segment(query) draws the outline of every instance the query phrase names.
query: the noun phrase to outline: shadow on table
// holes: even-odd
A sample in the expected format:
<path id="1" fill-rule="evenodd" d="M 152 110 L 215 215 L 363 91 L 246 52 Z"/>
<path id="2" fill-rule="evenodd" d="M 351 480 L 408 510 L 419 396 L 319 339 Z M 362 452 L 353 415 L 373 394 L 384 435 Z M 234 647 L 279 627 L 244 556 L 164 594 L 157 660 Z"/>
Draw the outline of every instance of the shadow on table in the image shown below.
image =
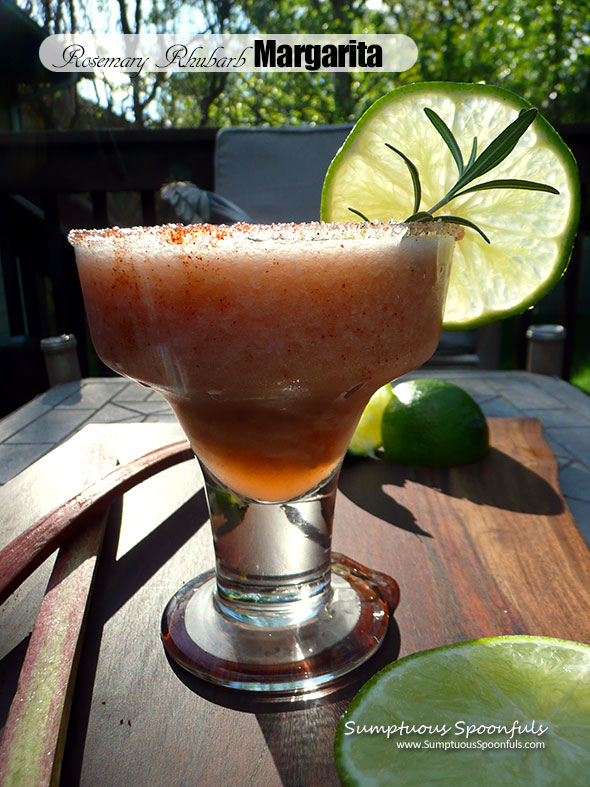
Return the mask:
<path id="1" fill-rule="evenodd" d="M 202 489 L 117 561 L 117 552 L 122 516 L 122 499 L 117 500 L 111 507 L 89 614 L 92 625 L 88 627 L 84 640 L 84 649 L 80 664 L 73 702 L 62 771 L 61 785 L 79 785 L 81 776 L 85 741 L 87 733 L 101 645 L 105 625 L 150 579 L 190 539 L 200 527 L 208 522 L 208 515 L 205 494 Z"/>
<path id="2" fill-rule="evenodd" d="M 418 524 L 415 516 L 409 509 L 398 502 L 382 488 L 387 485 L 393 485 L 402 488 L 408 478 L 408 473 L 415 470 L 383 461 L 347 458 L 342 467 L 338 487 L 347 498 L 372 515 L 401 529 L 422 536 L 431 537 L 430 533 L 422 529 Z"/>
<path id="3" fill-rule="evenodd" d="M 256 712 L 257 720 L 283 784 L 321 785 L 340 784 L 334 765 L 333 743 L 338 721 L 359 689 L 376 673 L 399 656 L 400 648 L 400 632 L 396 620 L 392 616 L 384 643 L 374 657 L 352 673 L 337 692 L 300 710 L 287 708 L 290 712 L 276 713 L 260 710 Z"/>
<path id="4" fill-rule="evenodd" d="M 30 635 L 26 637 L 0 660 L 0 729 L 4 728 L 12 701 L 16 693 L 20 674 L 30 640 Z"/>
<path id="5" fill-rule="evenodd" d="M 383 644 L 377 653 L 367 662 L 320 696 L 290 698 L 283 696 L 258 694 L 215 686 L 189 674 L 169 658 L 170 667 L 185 686 L 208 701 L 235 711 L 255 714 L 260 728 L 283 785 L 303 785 L 322 784 L 326 787 L 339 784 L 333 757 L 333 741 L 338 721 L 359 689 L 379 670 L 398 657 L 400 650 L 400 633 L 396 620 L 392 618 Z"/>
<path id="6" fill-rule="evenodd" d="M 45 392 L 41 398 L 41 402 L 46 405 L 53 406 L 57 404 L 61 406 L 65 406 L 78 404 L 82 399 L 82 380 L 75 380 L 70 382 L 57 385 L 50 388 Z"/>
<path id="7" fill-rule="evenodd" d="M 447 468 L 434 468 L 399 465 L 382 460 L 347 458 L 343 466 L 338 487 L 346 497 L 369 513 L 404 530 L 428 537 L 432 536 L 421 527 L 412 511 L 395 500 L 384 488 L 391 486 L 403 488 L 406 483 L 419 484 L 436 489 L 449 496 L 518 513 L 537 515 L 555 515 L 564 512 L 563 500 L 551 485 L 540 475 L 500 450 L 492 447 L 486 457 L 478 461 L 464 465 Z"/>

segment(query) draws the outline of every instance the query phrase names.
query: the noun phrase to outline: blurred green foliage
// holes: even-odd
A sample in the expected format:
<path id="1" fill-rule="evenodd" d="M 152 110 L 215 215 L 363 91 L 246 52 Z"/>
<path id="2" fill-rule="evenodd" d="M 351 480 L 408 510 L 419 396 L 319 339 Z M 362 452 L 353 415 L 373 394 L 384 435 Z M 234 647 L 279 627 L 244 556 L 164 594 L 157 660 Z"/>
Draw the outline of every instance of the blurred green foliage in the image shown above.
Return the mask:
<path id="1" fill-rule="evenodd" d="M 96 117 L 105 109 L 137 125 L 162 127 L 189 126 L 270 125 L 353 122 L 380 96 L 397 86 L 424 80 L 485 82 L 505 87 L 525 97 L 552 122 L 590 122 L 590 0 L 115 0 L 17 0 L 18 4 L 38 22 L 47 34 L 61 32 L 164 32 L 191 36 L 202 33 L 344 33 L 352 36 L 364 33 L 401 33 L 412 37 L 419 49 L 418 61 L 412 69 L 401 73 L 235 73 L 144 74 L 125 83 L 110 81 L 106 74 L 97 73 L 94 81 L 97 100 Z M 67 124 L 57 116 L 47 121 L 49 127 L 73 127 L 81 124 L 78 110 Z"/>
<path id="2" fill-rule="evenodd" d="M 204 17 L 210 32 L 313 33 L 403 33 L 413 38 L 420 52 L 415 67 L 401 74 L 295 73 L 218 75 L 220 81 L 213 85 L 211 76 L 198 74 L 170 75 L 161 88 L 158 104 L 159 125 L 262 125 L 352 122 L 383 93 L 397 86 L 423 80 L 480 81 L 502 86 L 523 95 L 552 122 L 590 122 L 590 7 L 587 0 L 446 0 L 434 3 L 430 0 L 367 0 L 214 0 L 193 0 L 194 9 L 208 9 Z"/>

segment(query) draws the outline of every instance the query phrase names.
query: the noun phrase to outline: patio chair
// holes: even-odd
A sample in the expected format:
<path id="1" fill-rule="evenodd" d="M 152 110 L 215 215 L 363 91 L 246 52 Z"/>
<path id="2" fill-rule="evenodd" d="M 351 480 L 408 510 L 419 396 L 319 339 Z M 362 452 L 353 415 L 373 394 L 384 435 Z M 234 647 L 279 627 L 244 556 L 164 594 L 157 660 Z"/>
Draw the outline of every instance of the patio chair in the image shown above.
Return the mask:
<path id="1" fill-rule="evenodd" d="M 240 206 L 254 222 L 308 221 L 319 220 L 321 191 L 324 176 L 330 162 L 351 129 L 349 125 L 291 127 L 255 128 L 232 127 L 220 130 L 216 138 L 214 173 L 216 193 Z"/>

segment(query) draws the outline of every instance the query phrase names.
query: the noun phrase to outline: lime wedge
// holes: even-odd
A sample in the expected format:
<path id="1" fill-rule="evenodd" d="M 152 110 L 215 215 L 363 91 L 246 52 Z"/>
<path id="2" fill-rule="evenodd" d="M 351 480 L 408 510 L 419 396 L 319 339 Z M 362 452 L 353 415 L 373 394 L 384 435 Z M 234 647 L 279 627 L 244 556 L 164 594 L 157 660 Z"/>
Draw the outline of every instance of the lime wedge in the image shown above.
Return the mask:
<path id="1" fill-rule="evenodd" d="M 475 192 L 456 197 L 441 210 L 446 215 L 457 215 L 477 224 L 491 240 L 489 246 L 479 234 L 469 228 L 455 250 L 444 320 L 445 329 L 470 329 L 525 310 L 550 290 L 564 273 L 571 254 L 580 212 L 580 182 L 574 157 L 547 120 L 538 115 L 510 154 L 501 164 L 471 184 L 498 179 L 525 179 L 554 186 L 560 194 L 505 188 Z M 343 222 L 359 220 L 348 210 L 353 207 L 371 220 L 404 220 L 414 212 L 412 178 L 404 161 L 384 144 L 392 144 L 413 161 L 419 171 L 422 188 L 421 210 L 431 209 L 458 180 L 457 165 L 448 147 L 423 111 L 426 106 L 434 110 L 452 131 L 460 146 L 464 162 L 468 160 L 475 135 L 478 154 L 530 104 L 509 91 L 488 85 L 437 82 L 413 84 L 394 90 L 374 103 L 361 117 L 327 170 L 322 196 L 321 220 Z"/>
<path id="2" fill-rule="evenodd" d="M 590 646 L 546 637 L 506 636 L 471 641 L 417 653 L 390 664 L 361 689 L 338 724 L 335 742 L 336 764 L 344 785 L 474 785 L 587 785 L 590 762 Z"/>
<path id="3" fill-rule="evenodd" d="M 376 452 L 382 445 L 382 432 L 381 428 L 383 412 L 392 399 L 393 395 L 391 384 L 387 384 L 376 391 L 367 404 L 355 431 L 348 449 L 349 453 L 356 456 L 365 456 L 376 458 Z"/>

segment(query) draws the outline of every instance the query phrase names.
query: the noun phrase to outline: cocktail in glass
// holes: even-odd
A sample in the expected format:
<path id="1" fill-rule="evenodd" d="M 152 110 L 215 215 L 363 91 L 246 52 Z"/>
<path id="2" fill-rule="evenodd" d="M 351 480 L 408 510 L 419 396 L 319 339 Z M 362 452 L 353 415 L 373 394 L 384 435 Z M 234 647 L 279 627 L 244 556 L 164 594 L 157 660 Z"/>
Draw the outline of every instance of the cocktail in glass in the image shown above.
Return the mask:
<path id="1" fill-rule="evenodd" d="M 301 692 L 332 683 L 370 657 L 382 643 L 388 624 L 387 600 L 376 584 L 358 570 L 331 562 L 332 521 L 339 470 L 348 444 L 366 403 L 379 386 L 423 364 L 438 343 L 454 242 L 453 228 L 440 224 L 311 224 L 210 226 L 206 225 L 75 231 L 71 233 L 93 341 L 100 357 L 114 370 L 156 389 L 169 401 L 199 461 L 205 479 L 216 558 L 216 569 L 191 581 L 176 593 L 163 614 L 162 635 L 169 654 L 186 669 L 209 681 L 230 687 L 275 692 Z"/>

